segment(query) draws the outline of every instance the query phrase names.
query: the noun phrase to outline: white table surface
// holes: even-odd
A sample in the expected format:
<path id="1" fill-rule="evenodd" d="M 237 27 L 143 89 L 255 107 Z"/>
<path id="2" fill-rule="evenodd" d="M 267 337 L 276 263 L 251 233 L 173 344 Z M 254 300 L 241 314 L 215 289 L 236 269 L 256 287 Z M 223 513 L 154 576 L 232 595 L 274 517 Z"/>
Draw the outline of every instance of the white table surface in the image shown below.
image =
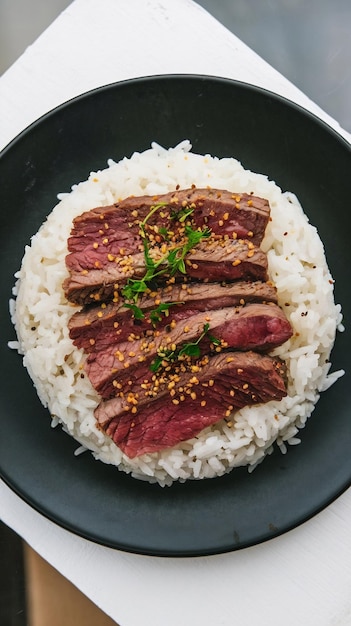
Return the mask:
<path id="1" fill-rule="evenodd" d="M 96 545 L 64 530 L 40 515 L 16 496 L 4 483 L 0 483 L 0 509 L 2 520 L 121 626 L 234 626 L 268 625 L 273 626 L 351 626 L 351 489 L 325 510 L 295 530 L 261 545 L 224 555 L 183 559 L 161 558 L 133 555 Z M 89 89 L 123 79 L 153 74 L 176 73 L 201 73 L 233 78 L 262 86 L 285 96 L 317 114 L 350 141 L 350 136 L 303 94 L 201 8 L 190 0 L 75 0 L 0 79 L 0 149 L 30 123 L 55 106 Z M 188 45 L 169 45 L 180 40 Z"/>

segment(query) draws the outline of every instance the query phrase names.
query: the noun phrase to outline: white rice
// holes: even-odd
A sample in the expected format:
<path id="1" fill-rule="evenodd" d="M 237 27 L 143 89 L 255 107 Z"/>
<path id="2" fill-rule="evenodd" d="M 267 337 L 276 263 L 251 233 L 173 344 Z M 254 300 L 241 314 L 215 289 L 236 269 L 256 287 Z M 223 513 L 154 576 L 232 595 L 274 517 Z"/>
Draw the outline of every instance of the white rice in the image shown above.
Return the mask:
<path id="1" fill-rule="evenodd" d="M 284 453 L 289 445 L 299 444 L 298 433 L 312 412 L 321 392 L 329 387 L 343 372 L 330 373 L 329 357 L 337 329 L 341 329 L 341 307 L 333 302 L 333 282 L 328 269 L 322 244 L 315 227 L 310 224 L 297 199 L 292 193 L 283 193 L 277 185 L 265 176 L 245 170 L 235 158 L 220 158 L 193 154 L 187 140 L 168 150 L 155 144 L 148 150 L 116 163 L 109 159 L 107 169 L 91 173 L 88 180 L 72 187 L 72 192 L 58 195 L 59 202 L 26 249 L 14 291 L 17 300 L 11 300 L 10 309 L 18 340 L 9 343 L 23 355 L 23 362 L 33 381 L 41 401 L 50 410 L 53 426 L 59 424 L 80 443 L 77 454 L 89 448 L 96 459 L 113 465 L 137 478 L 167 486 L 176 480 L 199 479 L 219 476 L 238 466 L 247 465 L 251 470 L 271 451 L 274 441 Z M 273 353 L 286 361 L 289 373 L 287 397 L 280 401 L 243 409 L 236 413 L 231 427 L 222 421 L 206 429 L 193 439 L 157 453 L 147 454 L 131 460 L 103 433 L 97 429 L 93 412 L 100 400 L 86 376 L 81 378 L 84 353 L 74 347 L 68 335 L 68 321 L 75 309 L 64 298 L 62 283 L 67 274 L 65 265 L 66 245 L 74 217 L 91 208 L 113 203 L 130 195 L 161 194 L 175 189 L 176 184 L 185 189 L 193 184 L 225 189 L 235 192 L 252 192 L 270 201 L 272 221 L 268 225 L 262 247 L 268 253 L 269 272 L 278 289 L 279 301 L 294 329 L 293 337 Z"/>

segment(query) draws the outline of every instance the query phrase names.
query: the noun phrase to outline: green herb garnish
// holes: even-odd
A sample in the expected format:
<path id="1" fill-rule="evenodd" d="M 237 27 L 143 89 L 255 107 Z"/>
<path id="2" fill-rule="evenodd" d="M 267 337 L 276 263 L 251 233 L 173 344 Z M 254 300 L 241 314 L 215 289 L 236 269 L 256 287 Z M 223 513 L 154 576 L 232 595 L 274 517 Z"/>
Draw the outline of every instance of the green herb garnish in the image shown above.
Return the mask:
<path id="1" fill-rule="evenodd" d="M 189 251 L 203 239 L 208 238 L 211 234 L 211 230 L 207 227 L 203 230 L 196 230 L 187 224 L 185 227 L 185 235 L 186 241 L 180 246 L 170 252 L 167 257 L 167 261 L 170 268 L 171 276 L 178 272 L 185 274 L 186 272 L 185 262 L 184 260 Z"/>
<path id="2" fill-rule="evenodd" d="M 136 305 L 132 304 L 125 303 L 124 305 L 125 307 L 130 309 L 133 313 L 133 317 L 136 319 L 144 319 L 145 315 L 141 308 Z"/>
<path id="3" fill-rule="evenodd" d="M 161 303 L 154 309 L 150 312 L 150 319 L 154 327 L 156 324 L 162 320 L 162 313 L 167 317 L 169 314 L 169 308 L 174 305 L 179 304 L 181 304 L 178 302 L 171 302 L 167 303 Z"/>
<path id="4" fill-rule="evenodd" d="M 136 319 L 141 319 L 145 316 L 137 303 L 140 295 L 148 291 L 150 284 L 158 277 L 168 274 L 172 276 L 178 272 L 186 274 L 185 258 L 191 249 L 199 243 L 202 239 L 207 238 L 211 235 L 211 230 L 207 227 L 203 229 L 195 229 L 189 224 L 184 224 L 184 235 L 183 239 L 179 244 L 175 244 L 156 261 L 152 257 L 150 253 L 152 246 L 146 232 L 147 222 L 155 212 L 166 205 L 166 203 L 160 203 L 151 207 L 150 211 L 145 218 L 140 224 L 140 235 L 142 240 L 146 270 L 144 276 L 139 279 L 135 279 L 129 278 L 125 286 L 122 291 L 122 296 L 130 303 L 124 305 L 131 309 Z M 189 216 L 193 213 L 193 209 L 188 207 L 184 207 L 176 212 L 172 212 L 171 219 L 184 223 Z M 154 325 L 162 318 L 161 313 L 168 311 L 172 303 L 164 303 L 151 312 L 151 320 Z M 158 231 L 168 242 L 170 241 L 169 232 L 165 227 L 159 227 Z"/>
<path id="5" fill-rule="evenodd" d="M 180 348 L 175 350 L 165 349 L 162 348 L 158 350 L 157 356 L 150 365 L 150 370 L 155 373 L 162 365 L 163 361 L 170 362 L 174 362 L 184 355 L 191 357 L 199 358 L 201 355 L 201 350 L 199 345 L 201 341 L 208 333 L 210 327 L 208 323 L 204 324 L 202 332 L 196 341 L 187 343 Z M 220 345 L 221 341 L 211 335 L 209 335 L 210 340 L 216 345 Z"/>
<path id="6" fill-rule="evenodd" d="M 194 209 L 189 207 L 182 207 L 180 210 L 176 211 L 172 211 L 171 215 L 171 219 L 178 221 L 183 224 L 189 216 L 193 213 Z"/>

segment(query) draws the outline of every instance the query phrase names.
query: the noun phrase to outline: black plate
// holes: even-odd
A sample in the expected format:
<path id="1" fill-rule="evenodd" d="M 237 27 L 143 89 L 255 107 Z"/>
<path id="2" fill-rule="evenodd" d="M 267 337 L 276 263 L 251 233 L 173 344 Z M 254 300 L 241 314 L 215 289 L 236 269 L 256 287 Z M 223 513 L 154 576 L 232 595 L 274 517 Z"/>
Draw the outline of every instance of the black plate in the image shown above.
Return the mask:
<path id="1" fill-rule="evenodd" d="M 289 450 L 285 457 L 276 451 L 250 476 L 245 469 L 236 470 L 222 478 L 174 485 L 165 489 L 135 480 L 113 468 L 97 462 L 87 453 L 77 458 L 72 455 L 77 444 L 60 430 L 51 430 L 48 413 L 42 408 L 19 356 L 7 348 L 6 341 L 15 337 L 7 312 L 14 272 L 19 268 L 25 245 L 55 204 L 57 192 L 69 191 L 71 184 L 87 178 L 91 170 L 105 167 L 108 156 L 118 159 L 149 147 L 152 139 L 169 148 L 185 138 L 190 138 L 195 152 L 238 158 L 245 167 L 267 174 L 283 188 L 297 194 L 311 220 L 318 228 L 325 245 L 329 264 L 336 281 L 336 299 L 342 303 L 347 329 L 337 340 L 333 353 L 334 369 L 348 367 L 350 351 L 350 310 L 349 269 L 351 265 L 349 186 L 351 167 L 350 146 L 332 130 L 309 113 L 283 99 L 261 89 L 228 80 L 197 76 L 163 76 L 133 80 L 103 87 L 73 100 L 46 115 L 28 128 L 3 151 L 0 161 L 1 253 L 1 385 L 0 456 L 1 474 L 8 485 L 33 507 L 55 522 L 82 536 L 105 545 L 139 553 L 178 556 L 219 553 L 259 543 L 295 527 L 328 505 L 351 484 L 351 427 L 348 373 L 322 397 L 302 436 L 302 444 Z"/>

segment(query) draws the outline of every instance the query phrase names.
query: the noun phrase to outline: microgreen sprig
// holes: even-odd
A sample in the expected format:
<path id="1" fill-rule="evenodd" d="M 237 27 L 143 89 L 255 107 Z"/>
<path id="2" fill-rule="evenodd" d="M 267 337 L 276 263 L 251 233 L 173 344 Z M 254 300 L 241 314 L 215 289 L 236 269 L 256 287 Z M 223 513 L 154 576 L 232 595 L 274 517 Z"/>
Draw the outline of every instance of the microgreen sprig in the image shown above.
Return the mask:
<path id="1" fill-rule="evenodd" d="M 162 312 L 166 318 L 169 314 L 169 308 L 176 305 L 183 303 L 179 302 L 166 302 L 164 303 L 160 303 L 156 308 L 152 309 L 149 313 L 150 320 L 153 326 L 156 326 L 157 323 L 162 321 Z M 134 304 L 128 303 L 124 303 L 125 307 L 130 309 L 133 313 L 134 318 L 140 320 L 145 318 L 145 314 L 143 310 L 138 306 Z"/>
<path id="2" fill-rule="evenodd" d="M 184 223 L 189 216 L 194 212 L 194 209 L 190 207 L 183 207 L 178 211 L 172 211 L 171 215 L 171 219 L 172 219 L 181 223 Z"/>
<path id="3" fill-rule="evenodd" d="M 178 302 L 170 302 L 166 303 L 161 303 L 154 309 L 150 312 L 150 319 L 154 327 L 156 324 L 162 320 L 162 313 L 167 317 L 169 314 L 169 309 L 170 307 L 181 303 Z"/>
<path id="4" fill-rule="evenodd" d="M 203 230 L 194 230 L 190 225 L 185 225 L 185 243 L 181 246 L 177 247 L 168 254 L 167 261 L 171 269 L 171 276 L 178 272 L 186 274 L 186 269 L 184 260 L 189 251 L 204 238 L 208 238 L 211 234 L 211 230 L 207 227 Z"/>
<path id="5" fill-rule="evenodd" d="M 184 224 L 184 237 L 180 243 L 171 247 L 158 260 L 154 260 L 150 254 L 151 246 L 146 231 L 146 227 L 147 223 L 154 213 L 167 204 L 165 203 L 159 203 L 151 207 L 149 212 L 139 226 L 139 231 L 142 241 L 146 271 L 143 277 L 139 279 L 135 279 L 129 278 L 125 286 L 122 291 L 122 296 L 130 303 L 125 303 L 126 307 L 131 309 L 135 318 L 140 319 L 144 319 L 144 313 L 137 303 L 140 295 L 148 291 L 150 284 L 158 277 L 167 274 L 173 275 L 179 272 L 186 274 L 185 258 L 189 251 L 204 238 L 208 238 L 211 234 L 211 230 L 207 227 L 203 229 L 194 229 L 190 224 Z M 171 218 L 183 224 L 193 212 L 194 208 L 182 207 L 179 211 L 171 213 Z M 160 313 L 167 311 L 172 304 L 163 304 L 155 310 L 151 318 L 153 325 L 161 319 Z M 162 226 L 157 231 L 169 242 L 169 231 Z"/>
<path id="6" fill-rule="evenodd" d="M 210 324 L 204 324 L 202 332 L 196 341 L 192 342 L 186 343 L 180 348 L 175 350 L 165 349 L 162 348 L 158 351 L 157 356 L 150 365 L 150 370 L 155 373 L 162 365 L 163 361 L 170 362 L 174 362 L 184 355 L 189 357 L 198 358 L 201 356 L 201 349 L 199 345 L 202 339 L 207 335 L 214 345 L 220 345 L 221 341 L 211 335 L 208 335 Z"/>

